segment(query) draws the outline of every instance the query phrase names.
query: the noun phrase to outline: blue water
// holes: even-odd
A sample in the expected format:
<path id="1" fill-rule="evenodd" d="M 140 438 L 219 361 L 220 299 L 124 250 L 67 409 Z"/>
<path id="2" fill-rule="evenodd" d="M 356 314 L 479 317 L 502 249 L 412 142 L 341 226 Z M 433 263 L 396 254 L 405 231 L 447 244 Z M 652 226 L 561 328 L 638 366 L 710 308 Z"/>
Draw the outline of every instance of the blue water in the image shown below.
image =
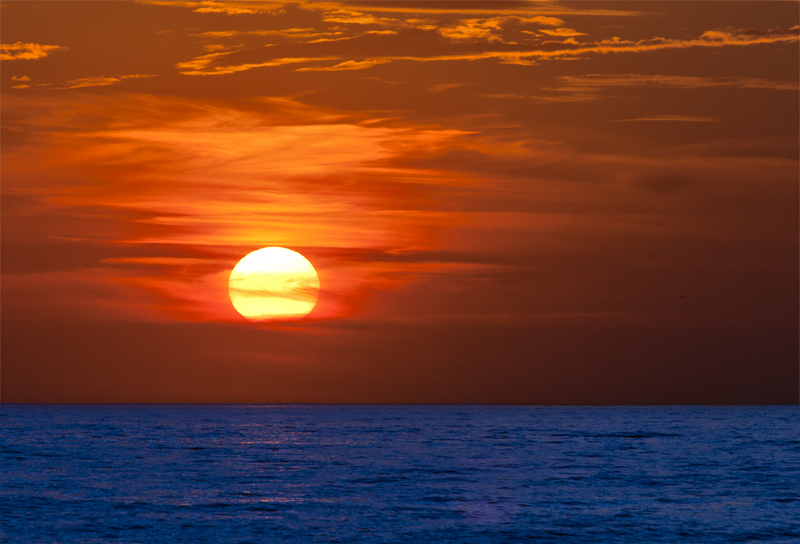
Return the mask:
<path id="1" fill-rule="evenodd" d="M 405 543 L 686 543 L 800 542 L 800 407 L 589 407 L 411 406 L 1 405 L 0 410 L 0 542 L 25 543 L 246 543 L 278 542 Z"/>

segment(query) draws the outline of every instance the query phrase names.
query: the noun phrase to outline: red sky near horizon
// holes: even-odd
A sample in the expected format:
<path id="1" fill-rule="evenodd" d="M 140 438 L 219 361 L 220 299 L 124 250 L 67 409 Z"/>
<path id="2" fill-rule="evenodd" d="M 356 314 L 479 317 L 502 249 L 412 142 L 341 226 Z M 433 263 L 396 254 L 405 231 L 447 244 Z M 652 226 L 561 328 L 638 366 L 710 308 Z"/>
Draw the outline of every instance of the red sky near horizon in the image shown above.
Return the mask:
<path id="1" fill-rule="evenodd" d="M 2 323 L 2 402 L 266 402 L 621 404 L 798 402 L 798 18 L 797 2 L 76 2 L 2 2 Z M 252 323 L 235 313 L 226 288 L 231 268 L 247 253 L 269 245 L 298 250 L 316 266 L 322 284 L 317 307 L 304 320 L 286 323 Z"/>

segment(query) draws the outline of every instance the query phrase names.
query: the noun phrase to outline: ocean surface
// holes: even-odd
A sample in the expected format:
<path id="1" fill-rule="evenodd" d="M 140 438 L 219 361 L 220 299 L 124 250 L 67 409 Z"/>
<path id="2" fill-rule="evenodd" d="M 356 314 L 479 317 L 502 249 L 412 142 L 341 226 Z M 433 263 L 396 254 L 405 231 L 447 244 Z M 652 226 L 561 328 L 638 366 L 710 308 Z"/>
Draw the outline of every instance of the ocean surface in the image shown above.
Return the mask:
<path id="1" fill-rule="evenodd" d="M 486 406 L 215 405 L 7 405 L 0 405 L 0 543 L 269 543 L 273 542 L 408 543 L 706 543 L 800 543 L 800 407 L 564 407 Z"/>

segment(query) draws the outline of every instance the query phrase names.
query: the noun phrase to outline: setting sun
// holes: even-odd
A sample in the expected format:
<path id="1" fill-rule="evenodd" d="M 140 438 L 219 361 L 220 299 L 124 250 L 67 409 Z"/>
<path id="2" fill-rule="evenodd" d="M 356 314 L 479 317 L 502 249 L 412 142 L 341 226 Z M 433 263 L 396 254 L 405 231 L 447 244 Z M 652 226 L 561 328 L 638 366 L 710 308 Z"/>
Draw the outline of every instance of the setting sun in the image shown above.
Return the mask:
<path id="1" fill-rule="evenodd" d="M 252 252 L 240 260 L 231 272 L 229 283 L 229 296 L 234 307 L 243 316 L 253 321 L 261 321 L 279 319 L 296 319 L 306 316 L 315 307 L 319 289 L 319 279 L 315 269 L 307 259 L 298 253 L 288 249 L 279 247 L 268 247 Z"/>

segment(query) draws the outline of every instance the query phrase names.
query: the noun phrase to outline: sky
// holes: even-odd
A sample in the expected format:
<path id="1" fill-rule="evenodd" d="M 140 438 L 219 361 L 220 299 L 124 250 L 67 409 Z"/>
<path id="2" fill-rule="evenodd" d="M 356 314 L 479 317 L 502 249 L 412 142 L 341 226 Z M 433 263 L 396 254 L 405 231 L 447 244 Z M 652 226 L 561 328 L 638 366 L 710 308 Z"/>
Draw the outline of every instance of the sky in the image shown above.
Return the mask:
<path id="1" fill-rule="evenodd" d="M 798 88 L 800 4 L 793 2 L 694 1 L 602 2 L 105 2 L 13 1 L 0 4 L 2 51 L 0 382 L 3 402 L 72 403 L 449 403 L 580 404 L 769 404 L 798 403 Z M 319 272 L 318 304 L 307 317 L 294 321 L 251 322 L 236 313 L 227 294 L 230 271 L 249 252 L 274 245 L 302 253 Z"/>

